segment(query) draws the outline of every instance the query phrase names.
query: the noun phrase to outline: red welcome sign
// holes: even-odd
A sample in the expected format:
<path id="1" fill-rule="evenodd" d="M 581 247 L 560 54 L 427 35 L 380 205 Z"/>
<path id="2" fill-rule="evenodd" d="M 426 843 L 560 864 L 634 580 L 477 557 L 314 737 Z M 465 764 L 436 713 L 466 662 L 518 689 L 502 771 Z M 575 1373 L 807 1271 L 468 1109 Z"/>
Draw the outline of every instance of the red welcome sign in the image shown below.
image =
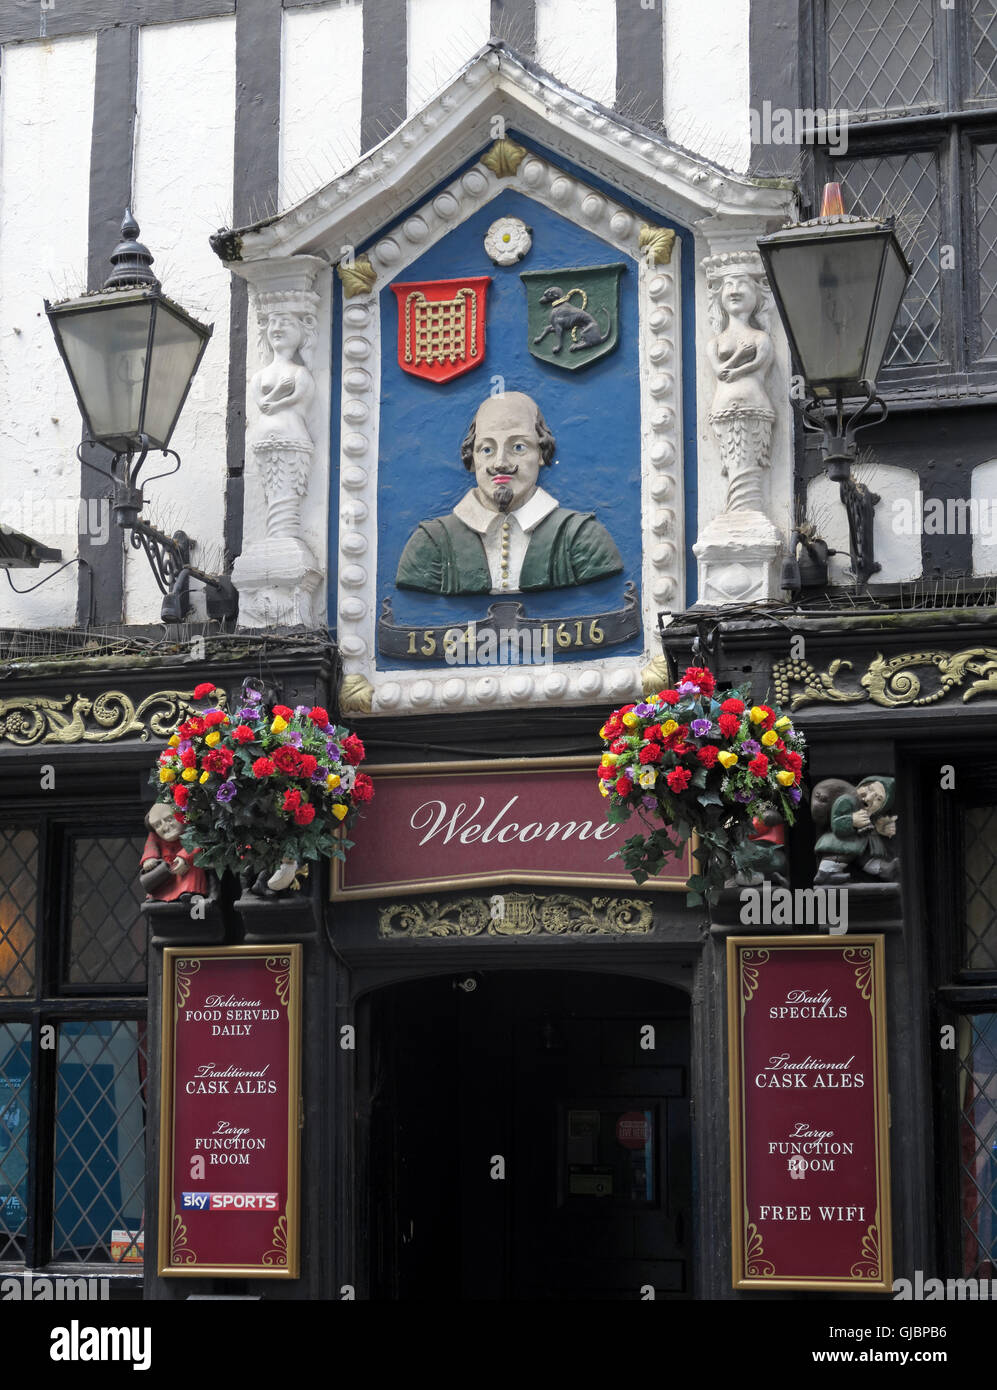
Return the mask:
<path id="1" fill-rule="evenodd" d="M 729 937 L 727 946 L 730 1079 L 733 1285 L 739 1288 L 892 1290 L 883 940 L 882 936 L 812 937 Z"/>
<path id="2" fill-rule="evenodd" d="M 571 757 L 370 766 L 376 789 L 376 814 L 363 815 L 349 834 L 354 843 L 344 862 L 335 862 L 332 896 L 342 898 L 386 896 L 399 890 L 418 891 L 514 883 L 636 888 L 632 877 L 612 855 L 634 831 L 627 825 L 609 825 L 596 777 L 597 758 Z M 684 889 L 694 865 L 689 844 L 641 889 Z"/>
<path id="3" fill-rule="evenodd" d="M 163 1008 L 163 1054 L 159 1229 L 159 1274 L 166 1275 L 289 1278 L 298 1277 L 298 1115 L 300 1084 L 300 945 L 280 947 L 239 947 L 164 951 Z"/>

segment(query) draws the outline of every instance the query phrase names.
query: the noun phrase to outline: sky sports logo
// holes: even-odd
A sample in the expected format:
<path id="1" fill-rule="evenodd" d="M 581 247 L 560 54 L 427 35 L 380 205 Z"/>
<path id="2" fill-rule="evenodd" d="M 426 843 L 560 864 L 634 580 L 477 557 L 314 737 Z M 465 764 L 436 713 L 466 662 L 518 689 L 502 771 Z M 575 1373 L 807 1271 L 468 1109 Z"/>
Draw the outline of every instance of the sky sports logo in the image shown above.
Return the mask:
<path id="1" fill-rule="evenodd" d="M 279 1194 L 275 1193 L 197 1192 L 181 1192 L 181 1209 L 189 1211 L 259 1211 L 270 1212 L 279 1210 Z"/>

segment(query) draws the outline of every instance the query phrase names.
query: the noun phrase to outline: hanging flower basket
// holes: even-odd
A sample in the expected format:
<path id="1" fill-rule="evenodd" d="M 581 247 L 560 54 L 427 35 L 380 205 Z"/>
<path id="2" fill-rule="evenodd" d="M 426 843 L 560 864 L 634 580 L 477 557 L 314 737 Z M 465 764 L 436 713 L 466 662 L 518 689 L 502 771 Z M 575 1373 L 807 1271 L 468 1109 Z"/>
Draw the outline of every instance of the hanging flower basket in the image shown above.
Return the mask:
<path id="1" fill-rule="evenodd" d="M 182 846 L 198 855 L 198 866 L 220 873 L 227 870 L 256 882 L 254 892 L 295 887 L 307 861 L 343 856 L 352 843 L 341 834 L 356 818 L 358 807 L 374 796 L 371 778 L 357 770 L 365 755 L 359 737 L 331 723 L 326 709 L 264 704 L 262 694 L 247 684 L 242 691 L 243 706 L 232 716 L 216 703 L 179 723 L 150 778 L 158 788 L 158 801 L 170 804 L 183 827 Z M 194 700 L 206 700 L 220 692 L 211 682 L 196 686 Z"/>
<path id="2" fill-rule="evenodd" d="M 771 819 L 773 811 L 791 826 L 800 800 L 805 757 L 805 737 L 777 707 L 752 703 L 749 687 L 717 694 L 714 675 L 705 668 L 689 667 L 675 689 L 662 690 L 653 698 L 613 711 L 600 731 L 605 745 L 598 772 L 600 791 L 608 800 L 608 822 L 619 825 L 636 813 L 648 829 L 629 838 L 617 853 L 638 884 L 659 873 L 665 861 L 697 834 L 700 871 L 687 879 L 689 905 L 715 900 L 726 879 L 750 868 L 756 850 L 749 840 L 755 817 Z"/>

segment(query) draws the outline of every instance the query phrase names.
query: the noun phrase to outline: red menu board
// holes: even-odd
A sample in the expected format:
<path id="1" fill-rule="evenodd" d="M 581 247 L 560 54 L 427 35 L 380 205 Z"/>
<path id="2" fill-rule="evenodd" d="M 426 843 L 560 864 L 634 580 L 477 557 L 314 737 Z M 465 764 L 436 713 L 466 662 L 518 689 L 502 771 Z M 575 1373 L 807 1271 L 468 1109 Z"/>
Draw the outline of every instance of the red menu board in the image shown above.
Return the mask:
<path id="1" fill-rule="evenodd" d="M 300 945 L 164 950 L 159 1246 L 159 1275 L 298 1278 L 298 1123 L 300 1084 Z"/>
<path id="2" fill-rule="evenodd" d="M 879 936 L 729 937 L 727 946 L 730 1082 L 733 1285 L 738 1288 L 892 1290 L 883 938 Z"/>
<path id="3" fill-rule="evenodd" d="M 349 832 L 353 844 L 344 862 L 334 861 L 332 896 L 340 898 L 385 896 L 400 890 L 418 891 L 513 883 L 635 888 L 633 877 L 612 854 L 639 828 L 639 822 L 609 825 L 605 800 L 598 791 L 596 757 L 564 757 L 370 766 L 376 789 L 375 813 L 363 815 Z M 642 884 L 642 890 L 682 889 L 695 869 L 691 844 L 665 864 L 660 874 Z"/>

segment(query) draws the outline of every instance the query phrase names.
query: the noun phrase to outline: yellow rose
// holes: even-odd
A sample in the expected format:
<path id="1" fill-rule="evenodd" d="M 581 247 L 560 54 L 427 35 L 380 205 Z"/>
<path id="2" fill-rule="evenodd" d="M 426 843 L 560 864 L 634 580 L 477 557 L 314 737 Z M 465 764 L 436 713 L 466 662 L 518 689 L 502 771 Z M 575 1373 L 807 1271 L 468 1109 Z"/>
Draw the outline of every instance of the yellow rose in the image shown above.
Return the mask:
<path id="1" fill-rule="evenodd" d="M 669 718 L 662 727 L 662 732 L 667 736 L 673 734 L 678 730 L 679 726 L 676 720 Z"/>
<path id="2" fill-rule="evenodd" d="M 198 775 L 196 769 L 192 767 L 188 767 L 183 770 L 181 774 L 182 779 L 188 783 L 196 780 Z"/>
<path id="3" fill-rule="evenodd" d="M 608 738 L 607 727 L 608 726 L 604 725 L 599 729 L 599 736 L 604 739 Z"/>
<path id="4" fill-rule="evenodd" d="M 718 756 L 718 761 L 727 769 L 729 769 L 738 762 L 738 754 L 731 752 L 721 752 Z"/>
<path id="5" fill-rule="evenodd" d="M 273 733 L 283 733 L 288 727 L 288 722 L 280 715 L 274 717 L 272 722 L 270 731 Z"/>
<path id="6" fill-rule="evenodd" d="M 338 774 L 333 774 L 327 775 L 326 785 L 328 789 L 333 790 L 339 786 L 341 780 Z"/>
<path id="7" fill-rule="evenodd" d="M 604 797 L 608 797 L 610 793 L 606 783 L 600 780 L 599 787 L 600 794 Z"/>
<path id="8" fill-rule="evenodd" d="M 639 784 L 642 788 L 653 788 L 657 779 L 657 771 L 652 767 L 645 767 L 640 773 L 638 778 Z"/>
<path id="9" fill-rule="evenodd" d="M 170 783 L 175 781 L 176 773 L 171 769 L 164 766 L 160 768 L 159 779 L 161 783 Z"/>
<path id="10" fill-rule="evenodd" d="M 792 771 L 786 770 L 777 772 L 776 777 L 777 781 L 784 786 L 789 787 L 793 786 L 795 782 L 795 775 Z"/>
<path id="11" fill-rule="evenodd" d="M 333 815 L 340 821 L 345 817 L 348 811 L 348 807 L 346 805 L 339 803 L 335 803 L 331 809 Z"/>
<path id="12" fill-rule="evenodd" d="M 205 742 L 210 748 L 215 746 L 221 741 L 221 735 L 216 729 L 205 736 Z"/>
<path id="13" fill-rule="evenodd" d="M 173 748 L 177 747 L 180 741 L 179 735 L 175 733 L 169 740 L 167 746 Z"/>
<path id="14" fill-rule="evenodd" d="M 785 715 L 776 720 L 774 727 L 781 733 L 792 725 L 789 717 Z"/>
<path id="15" fill-rule="evenodd" d="M 770 747 L 778 742 L 779 737 L 774 729 L 768 731 L 763 734 L 760 740 L 762 744 Z"/>
<path id="16" fill-rule="evenodd" d="M 639 722 L 638 716 L 631 711 L 629 711 L 622 716 L 622 723 L 628 728 L 634 728 Z"/>
<path id="17" fill-rule="evenodd" d="M 767 716 L 765 710 L 758 706 L 751 707 L 749 716 L 751 721 L 756 724 L 764 722 Z"/>
<path id="18" fill-rule="evenodd" d="M 618 763 L 620 755 L 608 752 L 603 754 L 602 761 L 603 765 L 607 767 L 615 766 Z"/>
<path id="19" fill-rule="evenodd" d="M 200 784 L 204 784 L 209 780 L 210 774 L 208 771 L 204 771 L 200 776 L 199 781 Z"/>

